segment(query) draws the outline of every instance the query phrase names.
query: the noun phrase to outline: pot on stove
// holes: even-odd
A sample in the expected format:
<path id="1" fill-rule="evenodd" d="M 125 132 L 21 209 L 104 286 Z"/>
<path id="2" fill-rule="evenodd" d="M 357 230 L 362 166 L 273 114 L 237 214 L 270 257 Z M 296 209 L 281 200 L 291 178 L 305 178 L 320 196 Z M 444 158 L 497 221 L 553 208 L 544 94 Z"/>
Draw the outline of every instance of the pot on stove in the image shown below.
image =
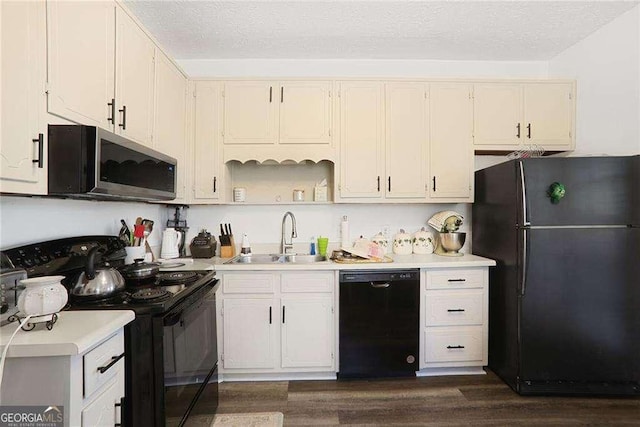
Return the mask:
<path id="1" fill-rule="evenodd" d="M 96 246 L 89 251 L 86 262 L 84 271 L 79 275 L 74 286 L 71 291 L 72 296 L 83 298 L 105 298 L 116 294 L 125 288 L 125 281 L 121 274 L 114 268 L 103 266 L 96 269 L 96 258 L 103 250 L 100 246 Z"/>
<path id="2" fill-rule="evenodd" d="M 161 264 L 157 263 L 144 262 L 140 259 L 136 259 L 133 264 L 126 265 L 120 268 L 120 272 L 125 279 L 131 281 L 137 282 L 138 281 L 143 281 L 154 278 L 158 274 Z"/>

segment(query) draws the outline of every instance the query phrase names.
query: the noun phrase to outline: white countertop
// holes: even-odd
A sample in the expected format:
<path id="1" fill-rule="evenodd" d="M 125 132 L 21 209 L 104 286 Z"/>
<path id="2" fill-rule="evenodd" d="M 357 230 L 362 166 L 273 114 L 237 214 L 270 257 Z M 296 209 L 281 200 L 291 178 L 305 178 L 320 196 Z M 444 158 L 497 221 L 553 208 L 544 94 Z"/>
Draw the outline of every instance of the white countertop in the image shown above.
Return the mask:
<path id="1" fill-rule="evenodd" d="M 230 259 L 216 257 L 208 259 L 200 259 L 196 261 L 200 264 L 205 263 L 214 266 L 215 270 L 220 272 L 229 271 L 266 270 L 351 270 L 374 269 L 396 269 L 419 268 L 454 268 L 495 266 L 496 262 L 490 259 L 470 254 L 456 257 L 442 256 L 433 254 L 425 255 L 402 255 L 388 254 L 394 261 L 390 263 L 370 263 L 348 264 L 329 261 L 313 263 L 284 263 L 262 264 L 223 264 Z"/>
<path id="2" fill-rule="evenodd" d="M 39 324 L 31 331 L 19 330 L 9 348 L 7 357 L 68 356 L 82 354 L 102 341 L 136 318 L 134 312 L 130 310 L 82 310 L 80 311 L 65 311 L 58 313 L 58 319 L 51 330 L 47 330 L 44 324 Z M 4 350 L 5 345 L 19 324 L 14 322 L 0 328 L 0 351 Z"/>

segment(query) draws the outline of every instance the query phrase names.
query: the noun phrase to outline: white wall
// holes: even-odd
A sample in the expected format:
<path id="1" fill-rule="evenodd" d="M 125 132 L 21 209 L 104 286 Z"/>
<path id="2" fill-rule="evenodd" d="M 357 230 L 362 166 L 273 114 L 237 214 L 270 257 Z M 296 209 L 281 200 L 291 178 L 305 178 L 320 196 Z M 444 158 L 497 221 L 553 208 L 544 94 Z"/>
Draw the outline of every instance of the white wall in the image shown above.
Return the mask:
<path id="1" fill-rule="evenodd" d="M 640 6 L 637 6 L 558 55 L 549 62 L 549 77 L 575 78 L 577 80 L 576 149 L 571 155 L 595 155 L 604 154 L 615 155 L 636 154 L 640 153 Z"/>
<path id="2" fill-rule="evenodd" d="M 117 235 L 120 229 L 120 219 L 124 219 L 131 229 L 138 216 L 154 221 L 154 230 L 148 239 L 155 253 L 161 242 L 161 231 L 166 224 L 167 212 L 163 205 L 129 202 L 91 201 L 78 200 L 1 196 L 0 201 L 0 248 L 5 248 L 59 238 L 84 235 Z"/>

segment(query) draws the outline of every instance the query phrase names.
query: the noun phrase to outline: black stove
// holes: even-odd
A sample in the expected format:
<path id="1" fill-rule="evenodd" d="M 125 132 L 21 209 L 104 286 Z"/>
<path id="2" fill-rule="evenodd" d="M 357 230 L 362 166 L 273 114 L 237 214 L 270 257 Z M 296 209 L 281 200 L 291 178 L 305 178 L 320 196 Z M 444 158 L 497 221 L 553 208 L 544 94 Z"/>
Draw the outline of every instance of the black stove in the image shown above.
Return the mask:
<path id="1" fill-rule="evenodd" d="M 137 427 L 174 425 L 183 426 L 192 414 L 212 414 L 217 406 L 217 369 L 216 304 L 215 295 L 218 281 L 215 277 L 215 271 L 162 271 L 149 281 L 127 282 L 124 291 L 106 298 L 97 297 L 91 298 L 70 296 L 66 310 L 102 310 L 125 309 L 135 311 L 135 320 L 125 326 L 125 394 L 123 410 L 124 425 Z M 82 236 L 44 242 L 2 250 L 2 268 L 23 268 L 29 277 L 52 275 L 64 275 L 63 283 L 69 290 L 85 265 L 88 252 L 99 245 L 104 251 L 103 260 L 116 269 L 124 264 L 124 244 L 115 236 Z"/>

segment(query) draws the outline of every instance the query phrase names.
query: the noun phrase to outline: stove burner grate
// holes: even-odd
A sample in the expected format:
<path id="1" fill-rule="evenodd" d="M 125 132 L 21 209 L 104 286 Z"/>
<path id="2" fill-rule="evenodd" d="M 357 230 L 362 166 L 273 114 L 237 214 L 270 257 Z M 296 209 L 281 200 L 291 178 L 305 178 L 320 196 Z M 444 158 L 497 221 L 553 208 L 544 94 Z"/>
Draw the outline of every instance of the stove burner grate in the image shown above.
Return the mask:
<path id="1" fill-rule="evenodd" d="M 197 279 L 197 274 L 192 271 L 181 271 L 179 272 L 166 272 L 158 273 L 156 277 L 157 277 L 158 283 L 162 285 L 175 284 L 186 284 L 191 282 Z"/>
<path id="2" fill-rule="evenodd" d="M 172 294 L 168 291 L 163 289 L 157 288 L 147 288 L 145 289 L 139 290 L 131 294 L 130 298 L 131 302 L 138 303 L 143 303 L 162 300 L 167 298 Z"/>

